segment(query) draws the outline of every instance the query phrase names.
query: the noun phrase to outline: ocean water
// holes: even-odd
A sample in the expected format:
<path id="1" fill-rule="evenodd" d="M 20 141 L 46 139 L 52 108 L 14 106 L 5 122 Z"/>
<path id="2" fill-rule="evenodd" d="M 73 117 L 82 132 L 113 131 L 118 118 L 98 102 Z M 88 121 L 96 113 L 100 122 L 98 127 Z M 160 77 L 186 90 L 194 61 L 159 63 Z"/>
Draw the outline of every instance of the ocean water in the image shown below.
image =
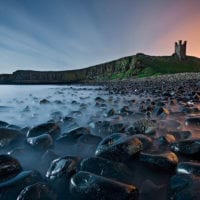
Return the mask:
<path id="1" fill-rule="evenodd" d="M 97 96 L 106 97 L 107 93 L 99 86 L 80 86 L 46 85 L 0 85 L 0 120 L 8 122 L 10 124 L 16 125 L 21 127 L 32 126 L 42 123 L 44 123 L 49 120 L 70 115 L 76 115 L 75 118 L 79 117 L 79 121 L 80 125 L 86 124 L 86 119 L 93 114 L 94 110 L 95 102 L 94 100 Z M 40 104 L 40 101 L 44 98 L 50 102 L 47 104 Z M 80 111 L 79 113 L 75 111 Z"/>

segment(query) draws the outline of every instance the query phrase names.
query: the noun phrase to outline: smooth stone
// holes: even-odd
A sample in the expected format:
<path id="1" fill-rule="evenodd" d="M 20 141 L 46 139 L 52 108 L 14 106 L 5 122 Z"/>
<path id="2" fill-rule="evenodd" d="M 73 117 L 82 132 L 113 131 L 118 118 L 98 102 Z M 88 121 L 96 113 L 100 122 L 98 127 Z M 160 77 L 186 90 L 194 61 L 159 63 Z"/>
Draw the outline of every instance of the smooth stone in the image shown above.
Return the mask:
<path id="1" fill-rule="evenodd" d="M 115 115 L 115 110 L 113 108 L 111 109 L 107 112 L 107 117 L 111 117 L 111 116 Z"/>
<path id="2" fill-rule="evenodd" d="M 85 134 L 81 136 L 80 136 L 78 140 L 78 142 L 80 142 L 86 144 L 92 144 L 90 145 L 95 144 L 99 144 L 101 142 L 102 138 L 101 137 L 90 134 Z"/>
<path id="3" fill-rule="evenodd" d="M 68 144 L 67 143 L 71 144 L 76 143 L 81 136 L 90 134 L 90 130 L 88 128 L 82 127 L 78 127 L 80 128 L 76 128 L 68 132 L 63 134 L 58 138 L 56 140 L 57 143 L 64 143 Z"/>
<path id="4" fill-rule="evenodd" d="M 8 147 L 8 146 L 13 144 L 21 140 L 22 140 L 23 134 L 18 130 L 6 128 L 0 128 L 0 148 Z"/>
<path id="5" fill-rule="evenodd" d="M 177 166 L 176 170 L 177 174 L 186 174 L 200 176 L 200 163 L 190 162 L 180 162 Z"/>
<path id="6" fill-rule="evenodd" d="M 179 174 L 172 177 L 171 178 L 168 185 L 168 199 L 173 200 L 196 200 L 200 199 L 200 194 L 199 189 L 200 185 L 200 181 L 199 177 L 192 176 L 181 174 Z"/>
<path id="7" fill-rule="evenodd" d="M 153 141 L 152 140 L 149 136 L 141 134 L 137 134 L 132 137 L 134 137 L 139 139 L 142 143 L 143 150 L 147 150 L 148 149 L 153 145 Z"/>
<path id="8" fill-rule="evenodd" d="M 17 198 L 17 200 L 56 200 L 58 199 L 57 196 L 53 190 L 45 183 L 40 182 L 29 186 L 25 187 L 20 193 Z"/>
<path id="9" fill-rule="evenodd" d="M 9 125 L 7 122 L 1 121 L 0 122 L 0 127 L 5 127 Z"/>
<path id="10" fill-rule="evenodd" d="M 200 118 L 196 117 L 192 117 L 194 118 L 189 118 L 185 120 L 185 125 L 188 126 L 193 126 L 199 128 L 200 128 Z"/>
<path id="11" fill-rule="evenodd" d="M 158 117 L 165 118 L 167 114 L 168 115 L 169 115 L 169 111 L 165 108 L 158 106 L 156 106 L 153 111 L 153 114 Z"/>
<path id="12" fill-rule="evenodd" d="M 106 100 L 100 97 L 96 97 L 95 100 L 97 102 L 102 103 L 106 102 Z"/>
<path id="13" fill-rule="evenodd" d="M 164 189 L 166 188 L 162 185 L 157 185 L 153 182 L 152 181 L 147 179 L 148 180 L 145 180 L 142 184 L 140 188 L 140 191 L 139 200 L 156 200 L 163 199 L 163 189 Z"/>
<path id="14" fill-rule="evenodd" d="M 200 139 L 189 139 L 185 140 L 181 140 L 177 142 L 171 144 L 171 150 L 178 153 L 187 155 L 194 156 L 200 153 Z"/>
<path id="15" fill-rule="evenodd" d="M 112 133 L 123 133 L 125 129 L 125 125 L 122 123 L 115 123 L 117 124 L 112 124 L 109 129 L 109 132 Z"/>
<path id="16" fill-rule="evenodd" d="M 108 136 L 106 135 L 110 134 L 110 129 L 111 123 L 108 121 L 99 121 L 95 122 L 91 122 L 89 125 L 91 129 L 92 129 L 95 134 L 95 135 L 102 136 Z"/>
<path id="17" fill-rule="evenodd" d="M 60 158 L 60 156 L 56 154 L 53 150 L 47 150 L 41 157 L 39 167 L 40 172 L 42 172 L 42 176 L 44 173 L 45 175 L 52 161 L 58 158 L 59 156 Z"/>
<path id="18" fill-rule="evenodd" d="M 128 159 L 132 157 L 132 156 L 136 156 L 142 149 L 142 142 L 137 138 L 133 136 L 129 136 L 117 133 L 116 133 L 109 136 L 108 136 L 101 141 L 98 146 L 95 153 L 96 156 L 112 160 L 117 161 L 123 161 Z"/>
<path id="19" fill-rule="evenodd" d="M 153 120 L 141 119 L 143 120 L 139 120 L 135 122 L 134 123 L 132 126 L 132 128 L 127 131 L 131 134 L 145 134 L 150 135 L 155 134 L 156 122 L 157 121 Z"/>
<path id="20" fill-rule="evenodd" d="M 131 172 L 125 164 L 118 162 L 114 162 L 103 158 L 97 157 L 92 157 L 84 159 L 83 159 L 80 164 L 80 171 L 85 171 L 101 176 L 119 181 L 130 183 L 132 182 L 131 177 Z"/>
<path id="21" fill-rule="evenodd" d="M 169 171 L 173 171 L 178 163 L 178 158 L 175 153 L 171 152 L 166 152 L 168 153 L 158 154 L 142 153 L 140 153 L 140 158 L 139 160 L 149 165 L 149 166 L 156 167 L 160 169 L 168 170 Z"/>
<path id="22" fill-rule="evenodd" d="M 0 155 L 0 182 L 7 180 L 15 176 L 21 172 L 22 170 L 21 164 L 19 163 L 20 162 L 11 156 L 9 155 Z"/>
<path id="23" fill-rule="evenodd" d="M 42 99 L 41 101 L 40 99 L 40 104 L 49 104 L 50 102 L 50 101 L 46 99 Z"/>
<path id="24" fill-rule="evenodd" d="M 174 135 L 174 136 L 177 140 L 181 140 L 190 138 L 192 135 L 193 134 L 189 131 L 171 131 L 167 133 L 170 133 L 168 134 Z"/>
<path id="25" fill-rule="evenodd" d="M 139 195 L 138 189 L 135 186 L 126 184 L 103 177 L 92 174 L 92 173 L 80 171 L 71 178 L 70 185 L 70 192 L 73 198 L 75 199 L 84 200 L 89 200 L 87 199 L 93 200 L 102 199 L 108 200 L 112 200 L 114 196 L 114 200 L 137 200 Z"/>
<path id="26" fill-rule="evenodd" d="M 161 136 L 157 139 L 159 140 L 161 144 L 170 144 L 176 141 L 176 137 L 175 139 L 174 135 L 170 134 L 165 134 L 167 135 Z"/>
<path id="27" fill-rule="evenodd" d="M 26 141 L 29 145 L 30 146 L 35 149 L 38 150 L 46 150 L 53 147 L 53 140 L 51 136 L 52 135 L 47 134 L 43 134 L 38 136 L 32 137 L 28 137 L 26 140 Z"/>
<path id="28" fill-rule="evenodd" d="M 0 199 L 3 200 L 12 200 L 17 199 L 17 197 L 19 194 L 26 186 L 31 185 L 38 182 L 42 181 L 42 178 L 40 174 L 36 171 L 23 171 L 14 177 L 10 179 L 0 183 Z"/>
<path id="29" fill-rule="evenodd" d="M 65 157 L 61 157 L 56 159 L 52 161 L 50 166 L 46 174 L 46 178 L 50 180 L 53 180 L 61 178 L 69 179 L 70 177 L 76 173 L 77 169 L 77 164 L 79 160 L 79 158 L 78 157 L 66 156 Z"/>
<path id="30" fill-rule="evenodd" d="M 53 137 L 51 138 L 55 138 L 60 134 L 61 130 L 59 126 L 55 123 L 43 123 L 45 124 L 41 124 L 37 126 L 36 126 L 29 130 L 28 134 L 27 132 L 27 137 L 33 137 L 38 136 L 44 134 L 44 133 L 49 134 Z"/>

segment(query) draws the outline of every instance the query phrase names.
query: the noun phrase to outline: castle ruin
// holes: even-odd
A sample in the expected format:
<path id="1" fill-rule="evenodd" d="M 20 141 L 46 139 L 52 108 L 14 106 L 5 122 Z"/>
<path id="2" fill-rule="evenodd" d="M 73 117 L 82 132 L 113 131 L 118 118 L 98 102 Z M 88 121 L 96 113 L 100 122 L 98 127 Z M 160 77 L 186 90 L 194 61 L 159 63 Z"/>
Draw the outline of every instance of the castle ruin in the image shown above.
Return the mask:
<path id="1" fill-rule="evenodd" d="M 179 42 L 175 42 L 175 54 L 178 58 L 180 61 L 181 59 L 181 61 L 186 59 L 186 49 L 187 41 L 184 41 L 182 44 L 182 40 L 179 40 Z"/>

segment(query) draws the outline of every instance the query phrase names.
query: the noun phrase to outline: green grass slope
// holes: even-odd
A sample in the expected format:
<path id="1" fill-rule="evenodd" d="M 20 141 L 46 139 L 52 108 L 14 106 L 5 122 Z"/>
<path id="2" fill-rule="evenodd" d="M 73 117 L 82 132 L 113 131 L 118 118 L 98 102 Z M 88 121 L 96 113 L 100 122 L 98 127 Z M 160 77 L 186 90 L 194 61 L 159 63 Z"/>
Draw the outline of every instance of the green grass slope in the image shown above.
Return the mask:
<path id="1" fill-rule="evenodd" d="M 186 72 L 200 72 L 200 58 L 198 58 L 189 56 L 188 55 L 186 60 L 181 61 L 175 56 L 151 56 L 145 55 L 140 53 L 134 56 L 130 56 L 123 59 L 131 60 L 130 59 L 131 57 L 133 61 L 134 59 L 133 65 L 129 67 L 129 69 L 122 72 L 111 74 L 104 75 L 104 80 L 125 79 L 133 77 L 137 77 L 138 78 L 143 77 L 156 76 L 164 74 L 170 74 Z"/>

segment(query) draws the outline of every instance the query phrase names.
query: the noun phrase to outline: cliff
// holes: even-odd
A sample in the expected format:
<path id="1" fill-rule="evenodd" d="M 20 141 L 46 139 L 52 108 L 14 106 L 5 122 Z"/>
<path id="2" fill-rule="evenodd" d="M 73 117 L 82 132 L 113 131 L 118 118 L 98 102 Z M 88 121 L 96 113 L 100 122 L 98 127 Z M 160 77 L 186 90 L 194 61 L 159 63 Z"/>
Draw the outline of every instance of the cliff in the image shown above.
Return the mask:
<path id="1" fill-rule="evenodd" d="M 134 77 L 139 77 L 150 76 L 154 75 L 175 73 L 184 72 L 200 72 L 200 59 L 198 58 L 188 56 L 184 61 L 180 61 L 176 56 L 150 56 L 139 53 L 135 55 L 122 58 L 109 62 L 97 65 L 90 67 L 77 70 L 59 71 L 43 71 L 21 70 L 16 71 L 12 74 L 4 74 L 0 75 L 0 84 L 58 84 L 73 83 L 92 82 L 109 80 L 116 79 L 120 79 Z"/>

